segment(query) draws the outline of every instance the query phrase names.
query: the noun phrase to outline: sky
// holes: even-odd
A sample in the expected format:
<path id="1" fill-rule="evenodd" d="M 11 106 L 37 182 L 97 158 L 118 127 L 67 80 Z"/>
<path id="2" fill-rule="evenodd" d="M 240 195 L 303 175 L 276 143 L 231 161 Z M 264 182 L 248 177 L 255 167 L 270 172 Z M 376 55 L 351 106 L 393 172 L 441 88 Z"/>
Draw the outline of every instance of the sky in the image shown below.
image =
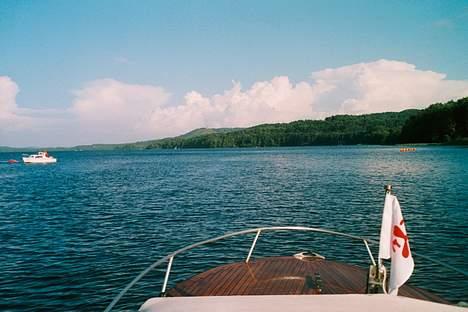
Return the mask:
<path id="1" fill-rule="evenodd" d="M 301 119 L 321 119 L 334 114 L 358 114 L 426 107 L 430 104 L 468 96 L 468 1 L 215 1 L 121 1 L 117 0 L 69 1 L 38 1 L 4 0 L 0 2 L 0 146 L 71 146 L 81 144 L 130 142 L 178 135 L 199 127 L 246 127 L 262 123 L 285 122 Z"/>

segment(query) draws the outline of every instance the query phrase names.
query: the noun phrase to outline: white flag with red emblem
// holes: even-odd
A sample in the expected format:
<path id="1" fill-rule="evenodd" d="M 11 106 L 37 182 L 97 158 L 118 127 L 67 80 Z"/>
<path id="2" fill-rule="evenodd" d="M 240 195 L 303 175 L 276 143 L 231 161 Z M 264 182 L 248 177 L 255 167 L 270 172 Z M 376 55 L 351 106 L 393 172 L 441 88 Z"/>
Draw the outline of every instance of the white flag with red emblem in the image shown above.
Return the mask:
<path id="1" fill-rule="evenodd" d="M 399 203 L 395 195 L 387 194 L 385 198 L 385 202 L 381 228 L 379 252 L 379 259 L 387 259 L 391 258 L 391 270 L 389 282 L 388 284 L 389 294 L 397 296 L 398 288 L 406 282 L 412 274 L 414 267 L 414 263 L 409 245 L 409 240 L 406 231 L 404 221 Z"/>

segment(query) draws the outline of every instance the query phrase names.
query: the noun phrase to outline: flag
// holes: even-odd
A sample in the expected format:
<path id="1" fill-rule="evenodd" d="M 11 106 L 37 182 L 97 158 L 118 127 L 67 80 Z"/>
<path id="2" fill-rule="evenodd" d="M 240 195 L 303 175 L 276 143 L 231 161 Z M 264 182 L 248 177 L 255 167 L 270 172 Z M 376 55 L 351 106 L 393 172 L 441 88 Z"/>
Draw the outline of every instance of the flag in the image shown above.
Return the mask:
<path id="1" fill-rule="evenodd" d="M 382 221 L 379 250 L 379 264 L 381 259 L 387 259 L 391 258 L 391 269 L 389 282 L 388 284 L 389 294 L 397 296 L 398 288 L 406 282 L 412 274 L 414 267 L 414 262 L 412 257 L 407 234 L 399 203 L 397 199 L 394 195 L 388 194 L 386 196 Z"/>

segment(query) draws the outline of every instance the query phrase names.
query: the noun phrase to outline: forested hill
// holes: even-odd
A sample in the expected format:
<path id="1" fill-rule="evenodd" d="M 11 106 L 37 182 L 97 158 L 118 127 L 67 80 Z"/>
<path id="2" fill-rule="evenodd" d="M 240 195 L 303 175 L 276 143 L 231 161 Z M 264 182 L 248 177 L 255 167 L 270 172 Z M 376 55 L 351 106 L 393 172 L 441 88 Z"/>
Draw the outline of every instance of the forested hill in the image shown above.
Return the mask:
<path id="1" fill-rule="evenodd" d="M 391 112 L 355 116 L 351 115 L 339 115 L 330 117 L 323 120 L 305 120 L 288 123 L 272 124 L 267 124 L 225 133 L 216 133 L 191 137 L 183 137 L 154 141 L 145 148 L 196 148 L 290 146 L 327 145 L 378 144 L 421 143 L 468 143 L 468 97 L 457 101 L 452 101 L 445 104 L 434 104 L 423 110 L 407 110 L 395 113 Z"/>
<path id="2" fill-rule="evenodd" d="M 426 109 L 421 111 L 417 114 L 409 118 L 403 127 L 400 140 L 401 143 L 442 143 L 463 144 L 468 145 L 468 97 L 455 101 L 451 101 L 445 104 L 433 104 Z"/>
<path id="3" fill-rule="evenodd" d="M 407 110 L 397 113 L 381 113 L 357 116 L 347 115 L 340 115 L 327 118 L 323 120 L 302 120 L 289 123 L 265 124 L 227 133 L 217 133 L 187 138 L 167 139 L 153 142 L 147 148 L 165 148 L 236 147 L 295 146 L 318 145 L 357 144 L 393 144 L 398 143 L 402 127 L 409 118 L 417 114 L 419 110 Z"/>
<path id="4" fill-rule="evenodd" d="M 80 146 L 69 148 L 47 148 L 51 150 L 105 150 L 128 149 L 179 148 L 248 147 L 302 146 L 317 145 L 386 144 L 413 143 L 432 143 L 461 144 L 468 145 L 468 98 L 464 98 L 457 101 L 453 101 L 443 104 L 434 104 L 423 110 L 412 109 L 399 112 L 392 112 L 361 115 L 340 115 L 329 117 L 324 120 L 307 120 L 295 121 L 290 123 L 264 124 L 248 128 L 223 128 L 217 129 L 201 128 L 177 137 L 123 144 L 100 144 Z M 0 151 L 36 150 L 31 148 L 27 149 L 0 147 Z"/>
<path id="5" fill-rule="evenodd" d="M 194 138 L 198 136 L 203 136 L 211 134 L 222 133 L 227 133 L 235 131 L 242 130 L 242 128 L 200 128 L 191 131 L 182 135 L 175 137 L 136 142 L 132 143 L 112 144 L 102 144 L 82 145 L 73 147 L 68 149 L 84 151 L 89 150 L 115 150 L 124 149 L 122 150 L 131 149 L 147 149 L 151 146 L 156 146 L 162 144 L 167 141 L 176 142 Z"/>

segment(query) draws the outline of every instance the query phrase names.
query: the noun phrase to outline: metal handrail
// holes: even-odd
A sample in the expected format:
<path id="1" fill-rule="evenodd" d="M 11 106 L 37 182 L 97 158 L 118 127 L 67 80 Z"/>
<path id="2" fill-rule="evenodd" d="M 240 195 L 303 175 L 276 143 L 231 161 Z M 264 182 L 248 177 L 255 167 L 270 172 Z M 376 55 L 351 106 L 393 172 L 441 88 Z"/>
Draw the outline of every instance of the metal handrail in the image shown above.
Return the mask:
<path id="1" fill-rule="evenodd" d="M 252 233 L 257 233 L 245 261 L 249 261 L 255 247 L 258 238 L 261 232 L 272 231 L 282 231 L 286 230 L 301 231 L 306 231 L 323 233 L 345 237 L 350 239 L 362 241 L 364 244 L 372 262 L 375 266 L 375 261 L 369 248 L 368 243 L 375 244 L 375 241 L 365 238 L 353 235 L 347 234 L 325 229 L 299 226 L 277 226 L 273 227 L 262 227 L 229 233 L 210 239 L 195 243 L 175 251 L 167 255 L 149 266 L 137 276 L 119 293 L 107 307 L 103 312 L 109 312 L 119 301 L 126 292 L 131 288 L 142 278 L 153 269 L 168 261 L 168 265 L 163 284 L 161 294 L 164 296 L 166 289 L 172 264 L 175 256 L 179 254 L 197 247 L 235 236 Z"/>
<path id="2" fill-rule="evenodd" d="M 200 246 L 215 242 L 223 239 L 250 233 L 257 233 L 252 244 L 245 262 L 249 262 L 249 261 L 261 232 L 290 230 L 297 231 L 306 231 L 324 233 L 349 238 L 354 240 L 358 240 L 363 242 L 373 265 L 376 264 L 368 244 L 379 244 L 375 240 L 325 229 L 299 226 L 277 226 L 275 227 L 262 227 L 229 233 L 210 239 L 195 243 L 175 251 L 167 255 L 149 266 L 137 276 L 119 293 L 107 307 L 103 312 L 109 312 L 116 305 L 129 289 L 133 287 L 137 282 L 153 269 L 168 261 L 168 263 L 162 288 L 161 294 L 164 295 L 166 290 L 173 261 L 176 255 Z M 431 261 L 468 277 L 468 272 L 464 271 L 445 263 L 427 256 L 422 255 L 412 252 L 413 255 Z"/>

